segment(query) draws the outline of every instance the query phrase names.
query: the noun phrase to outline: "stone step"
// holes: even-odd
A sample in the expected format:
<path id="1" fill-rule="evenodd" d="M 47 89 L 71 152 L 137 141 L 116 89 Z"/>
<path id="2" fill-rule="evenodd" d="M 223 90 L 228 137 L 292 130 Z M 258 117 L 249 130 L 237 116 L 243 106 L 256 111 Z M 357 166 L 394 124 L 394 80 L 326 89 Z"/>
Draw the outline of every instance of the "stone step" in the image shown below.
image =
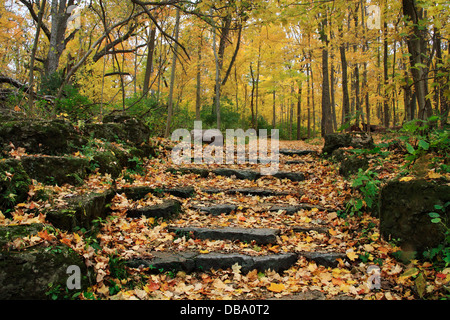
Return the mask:
<path id="1" fill-rule="evenodd" d="M 318 152 L 314 150 L 300 150 L 284 149 L 280 149 L 279 152 L 280 154 L 285 155 L 292 156 L 296 155 L 300 156 L 312 154 L 317 156 Z"/>
<path id="2" fill-rule="evenodd" d="M 311 260 L 317 263 L 326 267 L 330 267 L 333 268 L 337 267 L 339 264 L 338 258 L 342 260 L 346 259 L 346 255 L 345 253 L 333 252 L 318 252 L 315 251 L 311 252 L 301 252 L 297 255 L 305 257 L 306 259 Z"/>
<path id="3" fill-rule="evenodd" d="M 285 211 L 285 213 L 291 215 L 296 213 L 300 210 L 310 210 L 316 208 L 321 211 L 326 211 L 333 210 L 324 207 L 305 203 L 302 203 L 295 205 L 279 203 L 264 203 L 253 206 L 249 206 L 238 203 L 234 204 L 229 203 L 225 204 L 203 203 L 191 205 L 190 208 L 196 210 L 210 214 L 215 216 L 222 214 L 229 214 L 234 211 L 236 211 L 239 207 L 245 211 L 251 209 L 255 211 L 267 211 L 272 212 Z"/>
<path id="4" fill-rule="evenodd" d="M 308 233 L 306 232 L 314 231 L 319 233 L 323 233 L 329 235 L 328 228 L 326 227 L 317 226 L 313 225 L 309 226 L 310 225 L 306 225 L 304 226 L 292 226 L 291 229 L 293 232 L 297 232 L 299 233 L 303 232 Z"/>
<path id="5" fill-rule="evenodd" d="M 184 187 L 162 188 L 158 188 L 146 186 L 136 186 L 132 187 L 125 187 L 117 190 L 116 192 L 119 194 L 125 194 L 127 198 L 133 200 L 137 200 L 144 199 L 147 194 L 162 195 L 166 193 L 182 198 L 189 198 L 195 196 L 195 190 L 193 186 Z"/>
<path id="6" fill-rule="evenodd" d="M 284 191 L 277 191 L 268 189 L 258 188 L 241 188 L 222 190 L 224 189 L 211 188 L 207 188 L 209 189 L 203 189 L 202 192 L 211 194 L 224 192 L 226 194 L 237 194 L 259 196 L 279 196 L 294 195 L 296 194 L 290 192 Z"/>
<path id="7" fill-rule="evenodd" d="M 210 172 L 216 175 L 230 177 L 235 177 L 236 179 L 249 180 L 257 180 L 263 176 L 259 171 L 248 169 L 243 169 L 221 168 L 213 169 L 209 170 L 204 168 L 195 168 L 182 167 L 178 168 L 168 168 L 167 171 L 173 173 L 187 174 L 191 173 L 196 174 L 203 178 L 207 178 Z M 283 171 L 278 171 L 271 176 L 281 179 L 287 179 L 293 181 L 301 181 L 305 180 L 304 173 Z"/>
<path id="8" fill-rule="evenodd" d="M 234 211 L 238 208 L 238 206 L 233 204 L 213 204 L 211 205 L 192 205 L 191 208 L 203 212 L 205 212 L 214 216 L 216 216 L 222 214 L 229 214 Z"/>
<path id="9" fill-rule="evenodd" d="M 131 218 L 140 218 L 142 215 L 148 218 L 152 217 L 156 218 L 160 218 L 160 217 L 168 219 L 178 216 L 181 211 L 181 202 L 173 199 L 163 200 L 163 203 L 150 206 L 147 206 L 135 209 L 129 209 L 127 212 L 127 216 Z"/>
<path id="10" fill-rule="evenodd" d="M 271 244 L 276 243 L 277 236 L 281 231 L 277 229 L 261 228 L 241 228 L 235 227 L 213 228 L 184 227 L 183 227 L 170 226 L 168 228 L 169 232 L 173 232 L 180 235 L 191 234 L 196 238 L 201 239 L 241 241 L 250 243 L 250 242 L 254 241 L 258 244 Z"/>
<path id="11" fill-rule="evenodd" d="M 281 272 L 288 269 L 296 263 L 297 259 L 297 254 L 293 253 L 274 254 L 259 256 L 253 256 L 237 253 L 211 253 L 203 254 L 195 252 L 152 252 L 152 258 L 133 258 L 125 262 L 127 266 L 133 268 L 149 268 L 147 272 L 154 273 L 169 271 L 184 271 L 188 273 L 196 271 L 208 271 L 211 269 L 217 270 L 230 268 L 237 263 L 241 268 L 241 273 L 246 273 L 254 269 L 261 271 L 272 270 L 276 272 Z"/>

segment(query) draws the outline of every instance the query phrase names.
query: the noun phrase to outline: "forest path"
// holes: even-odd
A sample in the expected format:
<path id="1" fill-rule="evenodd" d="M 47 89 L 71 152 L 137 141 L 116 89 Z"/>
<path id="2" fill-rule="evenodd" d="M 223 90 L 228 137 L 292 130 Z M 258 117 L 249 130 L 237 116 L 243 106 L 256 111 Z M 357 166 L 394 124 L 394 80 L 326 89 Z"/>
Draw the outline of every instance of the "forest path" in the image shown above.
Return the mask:
<path id="1" fill-rule="evenodd" d="M 346 181 L 338 175 L 334 167 L 317 155 L 322 145 L 309 145 L 302 142 L 280 142 L 280 150 L 308 150 L 313 152 L 288 153 L 280 152 L 279 172 L 302 174 L 304 179 L 296 179 L 240 174 L 257 172 L 263 164 L 203 164 L 173 165 L 169 155 L 151 160 L 146 165 L 147 172 L 140 183 L 153 187 L 191 187 L 195 191 L 190 195 L 179 197 L 166 193 L 162 195 L 149 194 L 139 199 L 129 199 L 123 194 L 116 195 L 111 208 L 116 219 L 109 223 L 99 237 L 102 241 L 104 250 L 117 253 L 126 260 L 126 265 L 138 274 L 147 274 L 150 280 L 139 294 L 158 299 L 172 298 L 207 299 L 248 299 L 283 298 L 290 299 L 359 298 L 371 292 L 366 281 L 368 277 L 364 269 L 351 264 L 357 255 L 353 250 L 356 241 L 351 231 L 352 225 L 345 225 L 336 212 L 344 208 L 344 201 L 349 193 Z M 168 215 L 160 214 L 161 207 L 166 206 Z M 218 169 L 227 169 L 226 174 L 216 174 Z M 175 201 L 179 207 L 170 209 L 171 202 Z M 369 236 L 376 234 L 376 230 L 369 230 Z M 366 217 L 366 224 L 372 221 L 371 217 Z"/>

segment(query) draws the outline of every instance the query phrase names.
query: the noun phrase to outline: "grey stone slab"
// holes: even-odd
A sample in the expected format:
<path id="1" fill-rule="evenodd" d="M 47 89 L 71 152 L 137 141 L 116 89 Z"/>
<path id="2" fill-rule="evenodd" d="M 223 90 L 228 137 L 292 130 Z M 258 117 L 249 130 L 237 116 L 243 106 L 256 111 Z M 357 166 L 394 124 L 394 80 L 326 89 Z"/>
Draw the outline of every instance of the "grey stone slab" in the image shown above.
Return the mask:
<path id="1" fill-rule="evenodd" d="M 135 209 L 129 209 L 127 212 L 127 216 L 133 218 L 140 218 L 141 216 L 150 217 L 161 218 L 159 217 L 168 218 L 172 218 L 176 216 L 180 213 L 181 209 L 181 204 L 178 200 L 171 199 L 167 200 L 163 201 L 165 202 L 151 206 L 146 206 L 141 208 Z"/>
<path id="2" fill-rule="evenodd" d="M 255 180 L 258 179 L 261 175 L 258 171 L 252 170 L 233 169 L 225 168 L 217 168 L 219 169 L 214 169 L 210 171 L 214 173 L 214 174 L 222 176 L 232 177 L 233 176 L 239 179 Z"/>
<path id="3" fill-rule="evenodd" d="M 338 266 L 338 262 L 337 259 L 343 259 L 347 258 L 345 253 L 331 252 L 302 252 L 298 254 L 306 258 L 306 259 L 315 261 L 318 264 L 322 265 L 326 267 L 331 267 L 333 268 Z"/>
<path id="4" fill-rule="evenodd" d="M 169 231 L 181 234 L 187 234 L 192 233 L 197 238 L 201 239 L 241 241 L 244 242 L 250 242 L 254 241 L 258 244 L 268 244 L 276 242 L 276 237 L 281 232 L 277 229 L 261 228 L 254 229 L 248 228 L 225 227 L 223 228 L 207 228 L 185 227 L 178 227 L 172 226 L 168 228 Z"/>
<path id="5" fill-rule="evenodd" d="M 237 209 L 237 205 L 229 204 L 217 204 L 215 205 L 194 205 L 190 207 L 193 208 L 193 209 L 208 213 L 215 216 L 219 215 L 223 213 L 228 214 L 236 210 Z"/>
<path id="6" fill-rule="evenodd" d="M 152 252 L 153 257 L 149 258 L 132 258 L 126 262 L 127 267 L 138 268 L 140 267 L 147 268 L 149 273 L 157 273 L 167 271 L 177 271 L 181 270 L 186 272 L 205 271 L 231 268 L 236 263 L 241 266 L 241 272 L 246 273 L 254 269 L 261 271 L 273 270 L 279 272 L 289 269 L 297 260 L 297 255 L 293 253 L 274 254 L 262 256 L 253 256 L 237 253 L 222 253 L 216 252 L 203 254 L 192 252 Z"/>
<path id="7" fill-rule="evenodd" d="M 235 194 L 239 193 L 245 195 L 267 196 L 274 196 L 287 195 L 291 194 L 289 192 L 272 190 L 259 188 L 238 188 L 236 189 L 230 189 L 225 191 L 225 193 L 230 194 Z"/>
<path id="8" fill-rule="evenodd" d="M 303 173 L 293 172 L 284 171 L 280 171 L 272 175 L 275 177 L 281 179 L 286 179 L 297 182 L 299 181 L 303 181 L 305 180 L 305 176 Z"/>
<path id="9" fill-rule="evenodd" d="M 291 156 L 297 155 L 300 156 L 311 154 L 318 154 L 318 152 L 314 150 L 298 150 L 284 149 L 280 149 L 279 152 L 281 154 Z"/>

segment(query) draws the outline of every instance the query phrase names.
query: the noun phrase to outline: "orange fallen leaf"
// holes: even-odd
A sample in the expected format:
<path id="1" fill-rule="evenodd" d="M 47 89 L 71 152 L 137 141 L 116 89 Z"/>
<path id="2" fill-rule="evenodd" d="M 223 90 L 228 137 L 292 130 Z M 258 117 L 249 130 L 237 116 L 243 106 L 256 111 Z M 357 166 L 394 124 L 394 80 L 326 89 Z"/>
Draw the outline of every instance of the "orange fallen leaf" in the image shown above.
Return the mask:
<path id="1" fill-rule="evenodd" d="M 271 283 L 270 286 L 267 287 L 268 290 L 274 292 L 279 293 L 285 290 L 285 285 L 283 284 L 279 284 Z"/>
<path id="2" fill-rule="evenodd" d="M 345 283 L 346 282 L 339 278 L 332 278 L 331 280 L 334 286 L 335 285 L 341 285 Z"/>
<path id="3" fill-rule="evenodd" d="M 148 283 L 145 287 L 144 285 L 144 289 L 147 293 L 156 291 L 157 290 L 161 287 L 160 286 L 159 284 L 154 282 L 152 282 Z"/>
<path id="4" fill-rule="evenodd" d="M 39 231 L 37 235 L 42 239 L 48 241 L 53 240 L 51 239 L 55 236 L 49 234 L 47 230 L 43 230 L 45 231 Z"/>
<path id="5" fill-rule="evenodd" d="M 70 246 L 71 242 L 71 240 L 67 238 L 62 238 L 60 241 L 68 246 Z"/>
<path id="6" fill-rule="evenodd" d="M 353 251 L 348 251 L 346 254 L 348 258 L 352 261 L 353 261 L 357 258 L 358 258 L 359 255 Z"/>

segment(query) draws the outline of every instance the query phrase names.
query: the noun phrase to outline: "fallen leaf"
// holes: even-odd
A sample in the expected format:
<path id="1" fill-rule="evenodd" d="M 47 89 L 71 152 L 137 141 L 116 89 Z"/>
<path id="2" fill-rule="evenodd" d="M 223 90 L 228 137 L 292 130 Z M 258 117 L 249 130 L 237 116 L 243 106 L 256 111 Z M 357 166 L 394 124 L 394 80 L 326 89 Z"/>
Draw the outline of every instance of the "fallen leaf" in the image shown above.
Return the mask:
<path id="1" fill-rule="evenodd" d="M 348 258 L 352 261 L 353 261 L 357 258 L 358 258 L 359 255 L 352 250 L 350 250 L 352 249 L 348 250 L 346 254 Z"/>
<path id="2" fill-rule="evenodd" d="M 274 292 L 279 293 L 285 290 L 285 285 L 283 284 L 279 284 L 271 283 L 270 286 L 267 287 L 268 290 Z"/>
<path id="3" fill-rule="evenodd" d="M 419 293 L 420 298 L 423 298 L 424 292 L 425 294 L 426 285 L 426 281 L 424 278 L 423 273 L 420 273 L 418 277 L 415 280 L 415 284 L 417 289 L 418 295 Z"/>

